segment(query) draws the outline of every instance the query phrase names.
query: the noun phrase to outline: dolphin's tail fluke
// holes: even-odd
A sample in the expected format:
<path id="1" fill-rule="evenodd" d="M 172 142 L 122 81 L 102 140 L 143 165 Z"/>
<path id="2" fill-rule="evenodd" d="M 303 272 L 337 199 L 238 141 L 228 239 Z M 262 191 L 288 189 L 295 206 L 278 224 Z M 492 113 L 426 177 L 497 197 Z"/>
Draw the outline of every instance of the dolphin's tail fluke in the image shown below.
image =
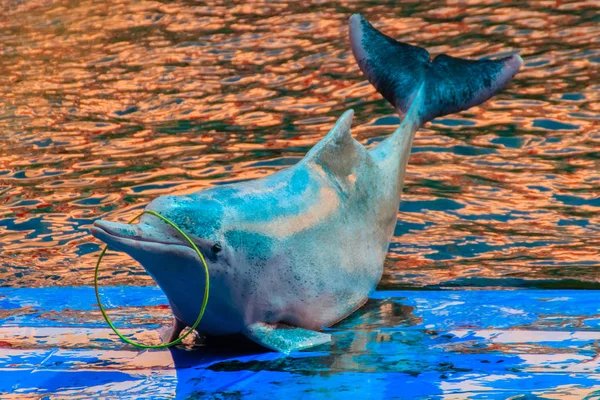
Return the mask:
<path id="1" fill-rule="evenodd" d="M 517 54 L 498 60 L 486 60 L 476 61 L 454 58 L 443 54 L 430 61 L 430 55 L 425 49 L 397 41 L 381 33 L 360 15 L 355 13 L 350 19 L 350 37 L 353 53 L 361 69 L 368 79 L 383 96 L 395 106 L 401 116 L 406 115 L 414 101 L 421 95 L 421 100 L 417 116 L 419 125 L 440 116 L 464 110 L 486 101 L 503 88 L 517 72 L 522 64 L 522 60 Z"/>

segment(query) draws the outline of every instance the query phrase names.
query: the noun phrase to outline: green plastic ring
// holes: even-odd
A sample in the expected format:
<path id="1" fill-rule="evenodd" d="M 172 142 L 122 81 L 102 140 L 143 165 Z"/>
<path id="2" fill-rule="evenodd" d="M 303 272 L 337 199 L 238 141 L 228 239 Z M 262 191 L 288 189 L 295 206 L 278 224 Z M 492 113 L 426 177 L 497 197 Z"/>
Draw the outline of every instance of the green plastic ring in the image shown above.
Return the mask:
<path id="1" fill-rule="evenodd" d="M 196 245 L 191 238 L 171 221 L 152 210 L 145 210 L 130 221 L 132 223 L 143 215 L 147 213 L 159 218 L 171 226 L 181 234 L 189 243 L 198 255 L 204 267 L 206 284 L 204 294 L 203 303 L 197 319 L 189 330 L 175 340 L 165 344 L 155 345 L 147 345 L 135 342 L 129 339 L 119 332 L 108 316 L 104 307 L 101 302 L 98 287 L 98 276 L 100 263 L 108 248 L 108 244 L 104 247 L 101 253 L 96 264 L 94 278 L 94 284 L 95 292 L 99 308 L 105 320 L 111 328 L 121 339 L 127 343 L 140 348 L 151 349 L 167 348 L 177 344 L 187 337 L 190 333 L 194 331 L 201 321 L 203 317 L 208 302 L 210 287 L 210 280 L 208 267 L 204 257 Z"/>

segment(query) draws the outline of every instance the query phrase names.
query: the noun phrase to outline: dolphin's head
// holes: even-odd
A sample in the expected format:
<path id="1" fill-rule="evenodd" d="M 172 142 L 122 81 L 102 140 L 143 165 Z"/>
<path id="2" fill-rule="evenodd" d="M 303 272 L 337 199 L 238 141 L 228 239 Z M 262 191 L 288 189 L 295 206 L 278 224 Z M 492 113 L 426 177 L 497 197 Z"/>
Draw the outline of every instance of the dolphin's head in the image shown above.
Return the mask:
<path id="1" fill-rule="evenodd" d="M 125 224 L 101 220 L 95 221 L 90 232 L 97 238 L 108 244 L 109 248 L 125 252 L 141 264 L 154 279 L 165 293 L 176 316 L 188 325 L 192 325 L 199 313 L 205 289 L 205 274 L 203 266 L 196 252 L 185 238 L 171 226 L 156 216 L 145 213 L 137 224 Z M 210 308 L 223 315 L 230 308 L 228 304 L 220 304 L 222 300 L 214 294 L 219 285 L 219 281 L 226 278 L 230 271 L 229 267 L 233 253 L 222 232 L 223 210 L 221 203 L 209 196 L 163 196 L 156 199 L 147 206 L 146 210 L 152 210 L 171 221 L 189 236 L 204 256 L 210 272 L 211 284 Z M 210 315 L 208 308 L 203 321 L 209 319 Z"/>

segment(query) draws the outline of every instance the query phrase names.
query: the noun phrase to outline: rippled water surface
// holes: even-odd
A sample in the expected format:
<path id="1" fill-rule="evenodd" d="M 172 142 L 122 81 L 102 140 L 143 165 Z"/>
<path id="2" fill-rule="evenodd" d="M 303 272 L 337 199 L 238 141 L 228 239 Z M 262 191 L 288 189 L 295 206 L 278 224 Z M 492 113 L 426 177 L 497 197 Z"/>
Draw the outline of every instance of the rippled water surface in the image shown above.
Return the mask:
<path id="1" fill-rule="evenodd" d="M 214 185 L 260 177 L 296 163 L 330 128 L 345 109 L 355 109 L 353 135 L 367 147 L 384 138 L 400 123 L 393 110 L 365 80 L 352 58 L 347 37 L 347 17 L 358 11 L 389 35 L 428 48 L 432 54 L 447 53 L 464 58 L 499 57 L 517 50 L 525 60 L 524 68 L 505 91 L 480 107 L 433 121 L 418 132 L 407 174 L 407 181 L 381 287 L 497 286 L 600 287 L 600 164 L 598 151 L 600 143 L 600 10 L 597 1 L 398 1 L 377 5 L 373 2 L 194 2 L 53 0 L 0 2 L 0 285 L 11 286 L 89 285 L 101 244 L 87 232 L 95 219 L 129 220 L 157 195 L 188 193 Z M 107 284 L 151 284 L 150 278 L 127 256 L 110 253 L 115 273 L 105 272 Z"/>

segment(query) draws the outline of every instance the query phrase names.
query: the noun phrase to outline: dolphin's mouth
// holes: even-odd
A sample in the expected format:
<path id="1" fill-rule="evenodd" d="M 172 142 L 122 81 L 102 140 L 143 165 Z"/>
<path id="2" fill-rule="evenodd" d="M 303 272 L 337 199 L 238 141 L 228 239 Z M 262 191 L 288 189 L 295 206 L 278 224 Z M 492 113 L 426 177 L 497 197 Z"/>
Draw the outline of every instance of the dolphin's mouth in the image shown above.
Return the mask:
<path id="1" fill-rule="evenodd" d="M 174 246 L 181 248 L 191 248 L 190 244 L 181 240 L 174 235 L 172 237 L 169 233 L 165 233 L 165 229 L 171 228 L 165 224 L 158 229 L 148 224 L 140 223 L 135 225 L 119 223 L 101 220 L 96 220 L 90 230 L 93 236 L 106 243 L 110 247 L 130 253 L 132 250 L 151 249 L 156 250 L 165 249 Z"/>

